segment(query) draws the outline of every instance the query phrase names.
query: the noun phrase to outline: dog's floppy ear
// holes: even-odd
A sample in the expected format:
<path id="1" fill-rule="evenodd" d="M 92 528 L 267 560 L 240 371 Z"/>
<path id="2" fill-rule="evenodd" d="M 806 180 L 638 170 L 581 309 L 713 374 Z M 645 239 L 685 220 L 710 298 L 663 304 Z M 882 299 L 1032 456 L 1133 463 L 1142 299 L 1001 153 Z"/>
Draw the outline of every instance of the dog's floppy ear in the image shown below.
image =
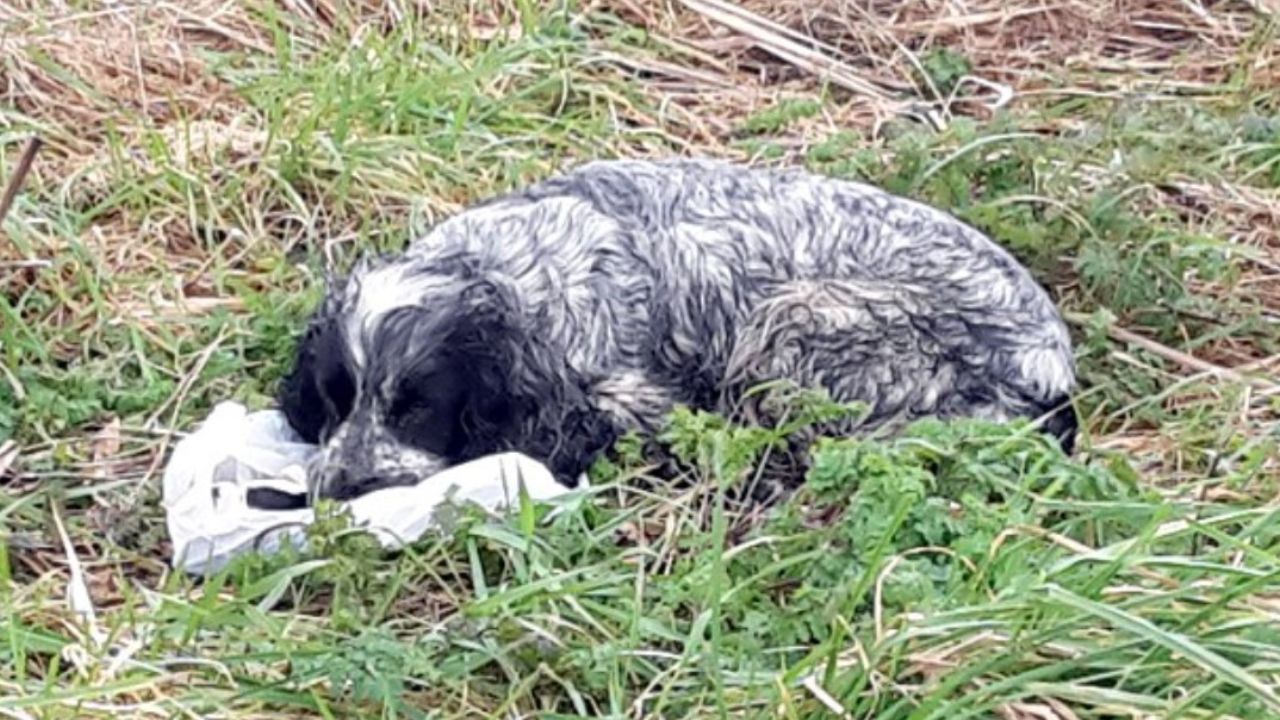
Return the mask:
<path id="1" fill-rule="evenodd" d="M 323 403 L 318 380 L 318 356 L 317 347 L 323 342 L 320 337 L 325 331 L 313 323 L 307 329 L 294 350 L 291 366 L 279 385 L 276 401 L 291 427 L 308 443 L 318 443 L 324 424 Z"/>
<path id="2" fill-rule="evenodd" d="M 600 452 L 616 439 L 616 428 L 589 400 L 587 381 L 566 362 L 563 352 L 550 346 L 549 338 L 539 335 L 529 318 L 521 316 L 514 292 L 498 280 L 478 279 L 462 291 L 452 336 L 463 374 L 467 378 L 468 394 L 462 420 L 469 456 L 511 449 L 493 445 L 496 438 L 521 437 L 521 451 L 544 461 L 560 480 L 574 483 Z"/>
<path id="3" fill-rule="evenodd" d="M 356 395 L 355 378 L 352 372 L 332 296 L 329 296 L 310 321 L 294 352 L 292 365 L 280 384 L 276 400 L 291 427 L 308 443 L 319 443 L 325 431 L 341 422 L 351 410 Z"/>
<path id="4" fill-rule="evenodd" d="M 519 425 L 525 400 L 520 391 L 523 384 L 519 379 L 525 365 L 527 334 L 514 314 L 514 304 L 509 290 L 492 279 L 480 278 L 468 283 L 460 290 L 444 344 L 446 353 L 452 360 L 457 373 L 465 379 L 467 400 L 460 419 L 472 450 L 482 453 L 494 451 L 486 446 L 486 442 L 514 431 Z"/>

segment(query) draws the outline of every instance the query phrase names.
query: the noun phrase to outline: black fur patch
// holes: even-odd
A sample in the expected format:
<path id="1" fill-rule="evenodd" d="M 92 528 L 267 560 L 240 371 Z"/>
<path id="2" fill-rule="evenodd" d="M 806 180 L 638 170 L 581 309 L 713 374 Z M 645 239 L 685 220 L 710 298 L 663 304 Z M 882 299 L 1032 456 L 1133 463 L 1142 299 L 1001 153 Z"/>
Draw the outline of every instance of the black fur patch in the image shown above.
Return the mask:
<path id="1" fill-rule="evenodd" d="M 310 325 L 296 350 L 294 363 L 290 373 L 283 379 L 278 396 L 279 404 L 290 424 L 306 442 L 321 443 L 352 411 L 356 396 L 356 381 L 338 325 L 330 317 L 322 317 Z"/>
<path id="2" fill-rule="evenodd" d="M 1049 413 L 1042 426 L 1044 432 L 1056 438 L 1065 454 L 1071 455 L 1075 452 L 1079 427 L 1079 417 L 1069 397 L 1062 397 L 1057 404 L 1046 405 L 1043 409 L 1045 413 Z"/>

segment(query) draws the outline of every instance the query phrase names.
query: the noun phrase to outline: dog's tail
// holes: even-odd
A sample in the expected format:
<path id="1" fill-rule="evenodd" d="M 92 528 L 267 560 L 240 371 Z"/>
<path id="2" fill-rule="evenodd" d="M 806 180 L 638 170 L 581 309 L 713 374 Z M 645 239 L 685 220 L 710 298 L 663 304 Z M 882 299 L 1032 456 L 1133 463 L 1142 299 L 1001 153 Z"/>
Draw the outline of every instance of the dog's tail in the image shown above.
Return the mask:
<path id="1" fill-rule="evenodd" d="M 1079 430 L 1079 417 L 1069 395 L 1061 395 L 1053 401 L 1039 404 L 1039 414 L 1042 419 L 1041 426 L 1042 431 L 1056 439 L 1065 454 L 1069 456 L 1075 452 Z"/>

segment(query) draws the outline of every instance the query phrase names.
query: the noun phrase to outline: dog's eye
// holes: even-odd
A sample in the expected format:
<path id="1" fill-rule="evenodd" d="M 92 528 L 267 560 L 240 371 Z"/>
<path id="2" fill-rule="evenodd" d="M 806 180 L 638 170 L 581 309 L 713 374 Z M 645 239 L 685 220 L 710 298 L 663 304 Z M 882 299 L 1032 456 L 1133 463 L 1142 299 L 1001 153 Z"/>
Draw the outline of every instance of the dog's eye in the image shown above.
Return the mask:
<path id="1" fill-rule="evenodd" d="M 355 403 L 356 393 L 355 381 L 350 372 L 345 366 L 337 365 L 329 369 L 326 374 L 319 379 L 322 384 L 322 392 L 328 403 L 330 412 L 336 415 L 338 421 L 343 420 L 351 411 Z"/>
<path id="2" fill-rule="evenodd" d="M 436 455 L 446 455 L 457 450 L 461 429 L 460 419 L 464 412 L 466 390 L 459 374 L 445 371 L 437 366 L 403 378 L 386 401 L 384 415 L 387 426 L 400 441 Z"/>
<path id="3" fill-rule="evenodd" d="M 388 407 L 388 415 L 392 420 L 405 421 L 420 417 L 429 413 L 432 407 L 432 402 L 429 396 L 416 384 L 406 383 L 397 389 Z"/>

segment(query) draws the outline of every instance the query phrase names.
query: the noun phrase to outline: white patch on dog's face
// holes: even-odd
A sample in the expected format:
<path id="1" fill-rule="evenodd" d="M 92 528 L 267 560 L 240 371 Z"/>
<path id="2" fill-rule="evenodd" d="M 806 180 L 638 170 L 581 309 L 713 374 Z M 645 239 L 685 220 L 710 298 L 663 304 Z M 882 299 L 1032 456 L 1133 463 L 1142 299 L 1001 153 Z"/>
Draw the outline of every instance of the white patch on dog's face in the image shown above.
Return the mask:
<path id="1" fill-rule="evenodd" d="M 358 370 L 366 379 L 352 411 L 325 441 L 314 469 L 313 491 L 323 496 L 342 498 L 352 497 L 383 487 L 416 484 L 447 468 L 450 464 L 446 457 L 410 443 L 397 423 L 403 423 L 403 412 L 395 409 L 393 388 L 400 380 L 398 363 L 392 359 L 389 373 L 385 363 L 378 370 L 387 374 L 376 386 L 368 378 L 372 371 L 368 368 Z M 420 430 L 432 437 L 437 429 L 443 437 L 449 429 L 427 427 Z"/>
<path id="2" fill-rule="evenodd" d="M 415 274 L 413 262 L 399 262 L 389 265 L 354 272 L 347 288 L 347 302 L 350 308 L 344 330 L 354 363 L 361 368 L 367 366 L 367 349 L 368 335 L 387 314 L 399 308 L 419 305 L 434 287 L 446 283 L 440 276 L 428 273 Z"/>
<path id="3" fill-rule="evenodd" d="M 383 421 L 384 413 L 375 412 L 353 422 L 352 417 L 344 422 L 317 455 L 313 491 L 323 496 L 340 497 L 352 497 L 378 488 L 398 485 L 415 484 L 443 471 L 449 465 L 445 459 L 396 440 Z M 351 452 L 357 449 L 362 457 L 353 459 Z"/>

